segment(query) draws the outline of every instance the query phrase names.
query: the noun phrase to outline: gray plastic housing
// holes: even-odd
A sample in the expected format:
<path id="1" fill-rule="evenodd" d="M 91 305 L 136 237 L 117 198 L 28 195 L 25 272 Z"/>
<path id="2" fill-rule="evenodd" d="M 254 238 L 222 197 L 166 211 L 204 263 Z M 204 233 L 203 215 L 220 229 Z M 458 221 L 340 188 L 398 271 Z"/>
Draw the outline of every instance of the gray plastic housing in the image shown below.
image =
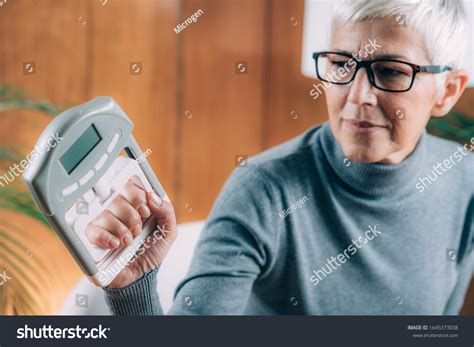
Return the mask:
<path id="1" fill-rule="evenodd" d="M 24 173 L 23 177 L 36 204 L 46 217 L 49 223 L 59 236 L 85 274 L 89 276 L 95 276 L 99 270 L 75 232 L 68 225 L 65 220 L 66 210 L 87 191 L 92 188 L 113 163 L 123 148 L 132 159 L 140 158 L 142 152 L 132 134 L 133 124 L 125 113 L 111 97 L 104 96 L 95 98 L 90 101 L 67 110 L 55 117 L 42 133 L 36 144 L 39 148 L 46 148 L 48 140 L 55 134 L 62 139 L 52 148 L 31 161 Z M 87 155 L 69 175 L 59 160 L 92 123 L 103 139 Z M 67 196 L 62 195 L 63 189 L 77 182 L 91 170 L 106 150 L 116 132 L 120 134 L 119 140 L 103 166 L 94 175 L 89 181 Z M 149 164 L 145 159 L 138 163 L 154 191 L 162 198 L 167 195 Z"/>

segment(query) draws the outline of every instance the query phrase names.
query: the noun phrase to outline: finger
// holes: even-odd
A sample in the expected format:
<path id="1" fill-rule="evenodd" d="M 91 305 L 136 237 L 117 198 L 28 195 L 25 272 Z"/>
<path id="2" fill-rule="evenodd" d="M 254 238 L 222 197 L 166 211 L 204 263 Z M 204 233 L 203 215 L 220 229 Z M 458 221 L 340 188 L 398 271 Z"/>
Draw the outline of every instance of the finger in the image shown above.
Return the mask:
<path id="1" fill-rule="evenodd" d="M 107 208 L 112 213 L 131 231 L 133 236 L 136 236 L 140 234 L 142 230 L 142 224 L 141 217 L 137 210 L 131 205 L 127 199 L 120 195 L 118 195 Z"/>
<path id="2" fill-rule="evenodd" d="M 153 192 L 149 192 L 147 195 L 148 200 L 151 211 L 156 218 L 156 221 L 158 226 L 171 232 L 171 236 L 175 238 L 176 224 L 176 219 L 174 209 L 171 203 L 165 199 L 160 198 L 157 194 Z M 170 234 L 166 235 L 169 236 Z"/>
<path id="3" fill-rule="evenodd" d="M 130 181 L 136 185 L 140 188 L 145 191 L 145 189 L 140 180 L 137 176 L 132 176 L 130 179 Z"/>
<path id="4" fill-rule="evenodd" d="M 146 219 L 151 216 L 151 212 L 147 204 L 146 191 L 137 184 L 138 180 L 134 180 L 134 176 L 126 185 L 122 191 L 121 194 L 140 214 L 141 218 Z"/>
<path id="5" fill-rule="evenodd" d="M 120 240 L 108 231 L 96 225 L 91 224 L 85 229 L 85 234 L 88 240 L 93 244 L 100 247 L 108 249 L 114 249 L 120 246 L 121 243 Z"/>
<path id="6" fill-rule="evenodd" d="M 130 245 L 133 241 L 133 237 L 131 232 L 126 225 L 122 223 L 120 219 L 115 216 L 111 211 L 106 210 L 100 214 L 96 219 L 91 222 L 91 225 L 95 225 L 106 230 L 114 236 L 120 240 L 122 245 Z"/>

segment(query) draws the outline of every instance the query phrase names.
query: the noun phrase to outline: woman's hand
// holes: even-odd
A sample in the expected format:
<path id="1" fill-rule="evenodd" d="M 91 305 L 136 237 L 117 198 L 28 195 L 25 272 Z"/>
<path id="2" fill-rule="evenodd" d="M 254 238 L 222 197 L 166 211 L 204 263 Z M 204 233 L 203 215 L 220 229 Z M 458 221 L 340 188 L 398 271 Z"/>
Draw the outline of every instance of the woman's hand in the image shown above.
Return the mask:
<path id="1" fill-rule="evenodd" d="M 170 202 L 160 198 L 154 193 L 146 193 L 138 182 L 130 180 L 122 191 L 102 213 L 87 226 L 85 233 L 88 240 L 93 244 L 103 248 L 112 249 L 132 244 L 134 238 L 142 233 L 143 222 L 153 214 L 156 218 L 158 231 L 151 234 L 145 240 L 134 261 L 128 264 L 116 277 L 108 287 L 113 288 L 122 288 L 136 281 L 146 273 L 156 268 L 165 258 L 177 236 L 177 231 L 176 219 L 173 207 Z"/>

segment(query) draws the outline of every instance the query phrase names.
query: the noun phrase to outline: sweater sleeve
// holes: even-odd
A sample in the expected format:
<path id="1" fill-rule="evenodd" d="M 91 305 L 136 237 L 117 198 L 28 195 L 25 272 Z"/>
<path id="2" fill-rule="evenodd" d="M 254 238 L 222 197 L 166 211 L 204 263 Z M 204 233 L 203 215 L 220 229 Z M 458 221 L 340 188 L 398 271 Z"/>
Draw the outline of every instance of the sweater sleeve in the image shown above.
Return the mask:
<path id="1" fill-rule="evenodd" d="M 192 263 L 186 277 L 179 283 L 175 292 L 173 304 L 168 313 L 172 315 L 186 315 L 199 314 L 210 315 L 243 314 L 255 281 L 266 273 L 273 262 L 275 243 L 273 237 L 275 214 L 272 207 L 272 199 L 273 191 L 271 185 L 255 167 L 236 169 L 224 186 L 212 209 L 194 252 Z M 121 289 L 105 289 L 107 303 L 115 315 L 152 315 L 163 314 L 156 289 L 156 275 L 157 269 L 128 287 Z"/>
<path id="2" fill-rule="evenodd" d="M 157 273 L 159 270 L 159 266 L 152 271 L 147 273 L 140 279 L 128 286 L 123 288 L 103 288 L 105 292 L 105 300 L 111 311 L 115 315 L 137 316 L 154 315 L 162 315 L 163 312 L 156 289 L 157 287 Z"/>

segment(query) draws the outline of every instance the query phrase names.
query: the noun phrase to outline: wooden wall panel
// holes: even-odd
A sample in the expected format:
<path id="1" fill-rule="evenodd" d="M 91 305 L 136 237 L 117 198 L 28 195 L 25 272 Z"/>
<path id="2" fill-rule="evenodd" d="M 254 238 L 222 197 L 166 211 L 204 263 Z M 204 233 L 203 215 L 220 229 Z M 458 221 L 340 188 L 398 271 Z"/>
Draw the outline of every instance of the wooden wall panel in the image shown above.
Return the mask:
<path id="1" fill-rule="evenodd" d="M 23 0 L 21 1 L 9 1 L 0 8 L 0 85 L 10 84 L 27 92 L 33 100 L 46 99 L 59 105 L 72 105 L 83 101 L 86 94 L 86 69 L 87 33 L 77 19 L 88 11 L 88 4 L 79 0 L 71 0 L 67 2 L 60 2 L 52 0 Z M 19 260 L 24 257 L 25 265 L 34 269 L 49 261 L 44 258 L 47 249 L 55 254 L 51 259 L 64 265 L 53 272 L 60 277 L 50 276 L 40 292 L 51 296 L 51 300 L 44 303 L 44 310 L 36 307 L 34 312 L 41 314 L 59 314 L 64 300 L 80 278 L 81 272 L 57 236 L 47 231 L 45 227 L 27 216 L 0 209 L 0 218 L 25 229 L 25 233 L 17 238 L 26 237 L 31 230 L 45 241 L 30 245 L 31 258 L 25 255 L 27 250 L 16 249 Z M 51 118 L 39 112 L 13 110 L 0 113 L 0 146 L 15 147 L 24 154 L 31 151 L 38 137 Z M 25 75 L 23 69 L 23 62 L 35 62 L 35 73 Z M 24 282 L 23 278 L 16 276 L 13 268 L 12 273 L 12 284 Z M 27 295 L 22 300 L 27 300 L 29 305 L 37 304 Z M 43 270 L 46 277 L 52 270 L 51 266 Z M 30 280 L 35 281 L 34 275 Z"/>
<path id="2" fill-rule="evenodd" d="M 59 105 L 69 105 L 84 101 L 87 70 L 86 64 L 87 38 L 87 33 L 78 20 L 88 9 L 88 4 L 79 0 L 71 0 L 67 2 L 60 2 L 52 0 L 24 0 L 20 1 L 9 1 L 0 8 L 0 85 L 11 84 L 25 90 L 35 99 L 46 99 Z M 40 133 L 46 125 L 50 118 L 36 112 L 26 111 L 7 111 L 0 116 L 0 127 L 6 131 L 1 131 L 1 140 L 3 144 L 10 143 L 22 144 L 25 151 L 30 151 Z M 35 74 L 23 75 L 23 62 L 35 62 Z"/>
<path id="3" fill-rule="evenodd" d="M 474 119 L 474 88 L 468 88 L 461 97 L 457 104 L 455 105 L 454 109 L 468 116 L 473 119 Z"/>
<path id="4" fill-rule="evenodd" d="M 177 78 L 176 74 L 177 54 L 177 45 L 176 34 L 172 29 L 176 23 L 178 7 L 178 1 L 173 0 L 147 1 L 113 0 L 103 6 L 94 1 L 92 16 L 86 25 L 90 25 L 91 48 L 87 58 L 91 73 L 87 90 L 88 98 L 100 95 L 110 95 L 118 102 L 135 124 L 134 132 L 143 152 L 151 148 L 151 154 L 147 159 L 151 164 L 165 189 L 173 202 L 175 197 L 175 150 L 176 96 Z M 137 62 L 141 64 L 141 69 L 137 75 L 130 72 L 130 62 Z"/>
<path id="5" fill-rule="evenodd" d="M 262 91 L 265 83 L 263 79 L 264 38 L 264 19 L 265 4 L 263 0 L 220 1 L 216 0 L 184 0 L 181 16 L 182 21 L 200 9 L 204 12 L 197 22 L 193 23 L 178 35 L 182 46 L 182 86 L 178 116 L 179 126 L 179 186 L 178 205 L 174 207 L 178 212 L 178 217 L 181 222 L 196 219 L 205 219 L 222 185 L 235 166 L 235 155 L 242 154 L 253 155 L 261 151 L 262 122 L 263 116 Z M 248 74 L 236 74 L 235 64 L 238 60 L 248 62 Z"/>
<path id="6" fill-rule="evenodd" d="M 270 90 L 268 100 L 265 101 L 269 107 L 265 123 L 265 147 L 271 147 L 296 136 L 300 134 L 310 127 L 327 120 L 327 113 L 324 98 L 320 96 L 315 102 L 309 94 L 314 80 L 303 76 L 301 72 L 301 57 L 304 9 L 304 0 L 272 0 L 271 31 L 271 70 L 268 83 Z"/>

